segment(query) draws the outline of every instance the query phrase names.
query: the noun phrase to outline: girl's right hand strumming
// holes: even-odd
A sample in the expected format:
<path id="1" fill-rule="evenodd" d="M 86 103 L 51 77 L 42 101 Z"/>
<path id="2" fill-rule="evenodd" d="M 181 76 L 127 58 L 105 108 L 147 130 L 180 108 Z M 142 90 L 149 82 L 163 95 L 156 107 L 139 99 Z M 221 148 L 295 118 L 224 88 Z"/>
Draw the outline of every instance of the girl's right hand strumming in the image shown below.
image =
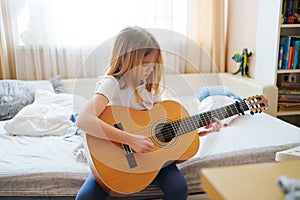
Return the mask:
<path id="1" fill-rule="evenodd" d="M 140 153 L 146 153 L 150 151 L 154 146 L 154 145 L 151 140 L 144 136 L 138 135 L 130 134 L 130 139 L 128 143 L 130 143 L 127 145 L 131 146 L 131 147 L 135 152 Z"/>

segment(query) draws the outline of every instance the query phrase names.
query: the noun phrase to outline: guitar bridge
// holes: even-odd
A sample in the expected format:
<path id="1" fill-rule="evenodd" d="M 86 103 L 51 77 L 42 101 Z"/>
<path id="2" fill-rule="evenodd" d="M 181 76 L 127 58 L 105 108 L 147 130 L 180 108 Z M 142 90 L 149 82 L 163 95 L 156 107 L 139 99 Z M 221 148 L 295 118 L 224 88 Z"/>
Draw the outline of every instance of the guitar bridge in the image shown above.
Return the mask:
<path id="1" fill-rule="evenodd" d="M 124 154 L 127 160 L 129 167 L 132 168 L 137 167 L 137 163 L 135 158 L 134 155 L 134 154 L 130 146 L 126 144 L 122 144 L 121 146 L 122 146 Z M 116 123 L 118 124 L 114 124 L 114 127 L 120 129 L 120 130 L 124 130 L 121 123 Z"/>

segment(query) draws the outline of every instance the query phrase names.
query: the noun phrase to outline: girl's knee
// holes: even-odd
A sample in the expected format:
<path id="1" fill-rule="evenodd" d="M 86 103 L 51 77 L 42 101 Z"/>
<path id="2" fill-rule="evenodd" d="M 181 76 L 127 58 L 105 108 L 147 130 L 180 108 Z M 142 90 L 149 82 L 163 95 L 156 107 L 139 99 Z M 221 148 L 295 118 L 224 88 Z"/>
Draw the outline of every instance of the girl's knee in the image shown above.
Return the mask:
<path id="1" fill-rule="evenodd" d="M 184 180 L 183 182 L 175 183 L 170 184 L 169 186 L 164 192 L 165 199 L 171 200 L 174 199 L 183 200 L 187 199 L 188 195 L 188 186 L 186 182 Z"/>
<path id="2" fill-rule="evenodd" d="M 103 200 L 107 199 L 108 195 L 108 193 L 103 190 L 98 183 L 97 183 L 92 175 L 90 175 L 86 180 L 79 191 L 77 195 L 75 200 Z"/>

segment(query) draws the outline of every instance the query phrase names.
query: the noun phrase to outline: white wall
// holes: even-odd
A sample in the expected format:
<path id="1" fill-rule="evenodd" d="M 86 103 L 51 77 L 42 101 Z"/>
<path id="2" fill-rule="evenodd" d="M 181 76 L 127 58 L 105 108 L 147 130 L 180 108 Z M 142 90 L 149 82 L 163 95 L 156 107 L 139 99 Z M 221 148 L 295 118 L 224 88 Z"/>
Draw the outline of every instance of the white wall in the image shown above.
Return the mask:
<path id="1" fill-rule="evenodd" d="M 239 67 L 239 63 L 233 62 L 232 56 L 236 53 L 241 53 L 243 48 L 248 48 L 248 50 L 252 51 L 252 55 L 249 59 L 249 73 L 252 78 L 254 75 L 256 50 L 256 39 L 257 27 L 258 5 L 258 0 L 228 0 L 228 6 L 229 10 L 228 17 L 228 33 L 227 37 L 228 37 L 226 62 L 227 72 L 232 72 L 236 71 Z"/>

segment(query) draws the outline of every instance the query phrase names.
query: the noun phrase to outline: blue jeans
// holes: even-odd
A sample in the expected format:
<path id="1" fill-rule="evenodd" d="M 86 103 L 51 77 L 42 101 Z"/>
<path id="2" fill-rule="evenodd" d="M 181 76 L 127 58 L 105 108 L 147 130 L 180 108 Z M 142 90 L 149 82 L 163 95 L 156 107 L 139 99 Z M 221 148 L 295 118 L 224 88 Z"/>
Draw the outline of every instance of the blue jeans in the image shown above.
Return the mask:
<path id="1" fill-rule="evenodd" d="M 160 170 L 158 174 L 151 184 L 157 185 L 162 191 L 164 195 L 164 200 L 186 200 L 188 195 L 188 189 L 186 181 L 184 177 L 175 164 L 171 164 L 165 167 Z M 106 191 L 102 189 L 100 185 L 94 179 L 93 175 L 89 175 L 89 176 L 84 183 L 81 188 L 77 195 L 76 200 L 104 200 L 110 195 Z"/>

